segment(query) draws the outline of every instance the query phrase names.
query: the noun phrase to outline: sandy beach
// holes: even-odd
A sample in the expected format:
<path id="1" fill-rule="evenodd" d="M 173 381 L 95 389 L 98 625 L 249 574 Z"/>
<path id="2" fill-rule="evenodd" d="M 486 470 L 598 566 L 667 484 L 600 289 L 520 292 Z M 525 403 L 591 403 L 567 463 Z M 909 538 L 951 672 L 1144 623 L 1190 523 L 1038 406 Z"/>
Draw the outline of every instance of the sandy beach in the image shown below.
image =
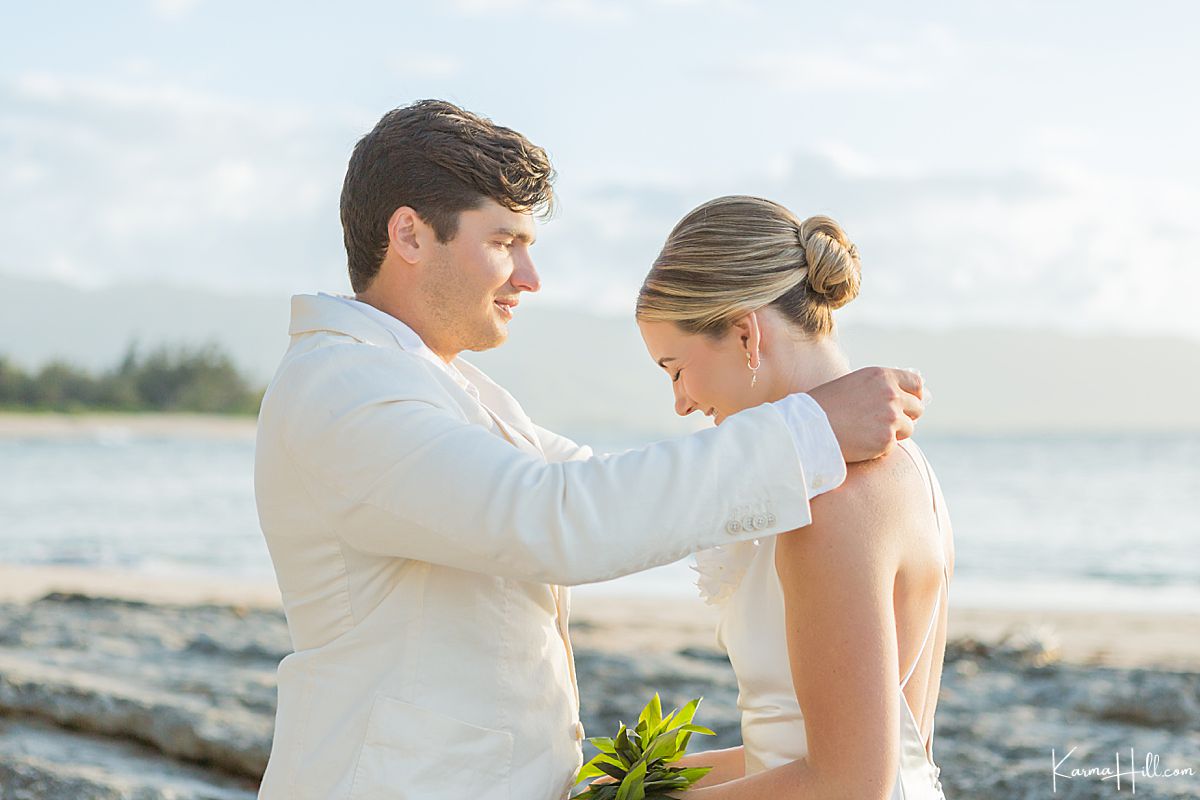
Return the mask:
<path id="1" fill-rule="evenodd" d="M 146 798 L 250 800 L 268 755 L 273 722 L 275 665 L 291 649 L 274 584 L 177 576 L 152 577 L 84 569 L 1 566 L 0 576 L 0 800 L 39 798 Z M 1051 797 L 1050 751 L 1072 753 L 1079 766 L 1109 766 L 1115 753 L 1158 754 L 1164 767 L 1200 769 L 1200 616 L 967 610 L 954 613 L 934 746 L 948 797 L 999 798 Z M 580 594 L 573 601 L 571 627 L 581 688 L 583 719 L 589 735 L 606 735 L 620 719 L 630 719 L 655 690 L 674 706 L 703 694 L 701 721 L 719 733 L 700 747 L 726 747 L 740 742 L 734 675 L 713 637 L 714 610 L 697 599 Z M 1137 791 L 1145 797 L 1200 797 L 1200 776 L 1142 778 Z M 1094 798 L 1111 791 L 1107 782 L 1060 779 L 1055 797 Z"/>
<path id="2" fill-rule="evenodd" d="M 87 412 L 77 414 L 18 412 L 0 412 L 0 438 L 50 439 L 124 437 L 133 436 L 169 436 L 174 438 L 239 439 L 254 440 L 257 419 L 251 416 L 177 413 L 144 413 Z"/>

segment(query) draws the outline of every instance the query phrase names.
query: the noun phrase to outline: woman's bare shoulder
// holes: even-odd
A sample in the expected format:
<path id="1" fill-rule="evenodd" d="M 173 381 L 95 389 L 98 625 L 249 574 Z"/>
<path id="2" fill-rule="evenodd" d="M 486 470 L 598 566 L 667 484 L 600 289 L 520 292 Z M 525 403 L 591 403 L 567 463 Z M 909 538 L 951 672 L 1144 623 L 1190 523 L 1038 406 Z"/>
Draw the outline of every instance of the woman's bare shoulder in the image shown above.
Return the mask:
<path id="1" fill-rule="evenodd" d="M 911 455 L 898 446 L 875 460 L 848 465 L 846 480 L 839 488 L 814 498 L 811 504 L 812 522 L 807 526 L 781 536 L 778 545 L 779 560 L 789 559 L 789 554 L 815 547 L 845 551 L 849 555 L 868 548 L 881 557 L 888 550 L 887 545 L 901 525 L 899 523 L 915 510 L 919 503 L 928 501 L 924 482 Z"/>

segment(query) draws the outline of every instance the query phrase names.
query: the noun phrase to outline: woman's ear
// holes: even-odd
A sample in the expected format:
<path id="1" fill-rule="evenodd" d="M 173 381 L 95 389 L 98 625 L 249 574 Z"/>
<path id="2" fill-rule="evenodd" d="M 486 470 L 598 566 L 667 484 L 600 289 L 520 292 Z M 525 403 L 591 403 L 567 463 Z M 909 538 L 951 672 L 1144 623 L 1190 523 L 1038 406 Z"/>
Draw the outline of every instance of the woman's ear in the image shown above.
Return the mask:
<path id="1" fill-rule="evenodd" d="M 731 322 L 731 326 L 748 357 L 748 363 L 751 368 L 757 369 L 760 364 L 760 350 L 762 342 L 762 330 L 759 324 L 759 319 L 756 312 L 752 311 Z"/>

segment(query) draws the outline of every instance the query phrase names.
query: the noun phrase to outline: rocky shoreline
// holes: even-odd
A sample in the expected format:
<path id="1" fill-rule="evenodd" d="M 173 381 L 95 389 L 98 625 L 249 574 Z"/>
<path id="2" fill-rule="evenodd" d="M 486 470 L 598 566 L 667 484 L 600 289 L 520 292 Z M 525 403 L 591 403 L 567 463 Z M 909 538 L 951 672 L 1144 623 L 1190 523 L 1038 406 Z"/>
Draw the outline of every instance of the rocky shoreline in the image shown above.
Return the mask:
<path id="1" fill-rule="evenodd" d="M 0 800 L 110 800 L 250 800 L 269 753 L 275 694 L 275 667 L 290 648 L 282 613 L 275 607 L 221 603 L 171 604 L 53 591 L 31 602 L 0 602 Z M 1072 756 L 1058 770 L 1114 767 L 1114 754 L 1121 754 L 1123 770 L 1141 769 L 1145 754 L 1159 754 L 1159 772 L 1190 767 L 1197 775 L 1137 777 L 1137 794 L 1153 798 L 1200 798 L 1200 671 L 1064 663 L 1050 635 L 1026 630 L 992 641 L 957 635 L 949 648 L 934 745 L 947 797 L 1006 800 L 1049 797 L 1096 798 L 1117 792 L 1113 782 L 1094 777 L 1061 778 L 1052 794 L 1051 751 Z M 739 743 L 735 684 L 727 659 L 712 645 L 710 621 L 687 607 L 676 612 L 684 621 L 622 613 L 621 602 L 592 599 L 577 604 L 572 627 L 587 735 L 606 735 L 658 690 L 667 705 L 704 695 L 699 720 L 718 732 L 716 739 L 693 747 L 725 747 Z"/>

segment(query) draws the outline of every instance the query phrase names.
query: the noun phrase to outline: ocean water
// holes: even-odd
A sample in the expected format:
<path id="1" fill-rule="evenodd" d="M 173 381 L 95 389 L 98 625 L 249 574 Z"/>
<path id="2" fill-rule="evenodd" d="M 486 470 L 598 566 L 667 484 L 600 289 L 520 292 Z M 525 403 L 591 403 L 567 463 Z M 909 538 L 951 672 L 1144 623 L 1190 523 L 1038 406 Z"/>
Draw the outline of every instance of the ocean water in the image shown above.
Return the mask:
<path id="1" fill-rule="evenodd" d="M 952 598 L 959 606 L 1181 611 L 1200 612 L 1200 434 L 1182 435 L 1042 436 L 927 436 L 919 438 L 941 482 L 955 529 L 957 566 Z M 253 497 L 253 438 L 204 438 L 194 435 L 145 435 L 116 427 L 88 437 L 0 438 L 0 562 L 92 566 L 168 574 L 201 574 L 245 579 L 271 579 L 273 572 L 258 526 Z M 581 593 L 695 594 L 694 575 L 687 560 L 602 584 L 579 587 Z M 620 450 L 632 443 L 602 434 L 590 440 Z"/>

